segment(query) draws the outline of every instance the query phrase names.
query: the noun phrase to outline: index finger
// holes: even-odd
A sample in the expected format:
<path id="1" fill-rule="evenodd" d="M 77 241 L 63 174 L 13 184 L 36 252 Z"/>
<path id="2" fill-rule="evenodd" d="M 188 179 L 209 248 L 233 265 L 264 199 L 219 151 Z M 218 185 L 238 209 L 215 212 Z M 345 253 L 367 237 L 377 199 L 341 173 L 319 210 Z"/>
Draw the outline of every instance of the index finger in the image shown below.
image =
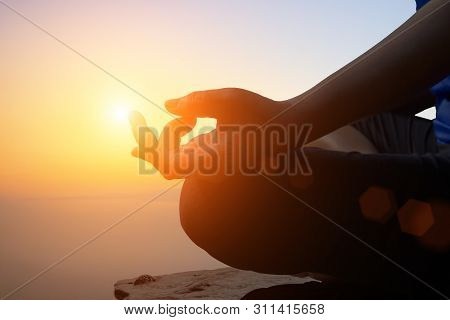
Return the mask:
<path id="1" fill-rule="evenodd" d="M 151 130 L 147 126 L 145 119 L 141 113 L 134 110 L 129 113 L 129 121 L 132 131 L 134 137 L 136 141 L 141 148 L 148 146 L 152 146 L 156 143 L 157 139 Z"/>

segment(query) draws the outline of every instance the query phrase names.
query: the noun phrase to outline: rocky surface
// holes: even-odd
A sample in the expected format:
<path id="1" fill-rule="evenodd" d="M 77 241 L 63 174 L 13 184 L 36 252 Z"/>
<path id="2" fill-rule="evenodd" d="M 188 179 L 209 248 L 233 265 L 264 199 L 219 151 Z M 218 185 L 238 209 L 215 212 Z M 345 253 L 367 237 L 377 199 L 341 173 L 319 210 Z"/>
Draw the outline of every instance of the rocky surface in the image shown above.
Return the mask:
<path id="1" fill-rule="evenodd" d="M 222 269 L 194 271 L 157 276 L 143 275 L 136 278 L 118 281 L 114 286 L 114 294 L 117 299 L 240 299 L 253 290 L 258 289 L 281 285 L 297 284 L 301 284 L 315 280 L 307 276 L 306 277 L 283 275 L 274 275 L 262 274 L 250 271 L 239 270 L 232 268 L 220 268 Z"/>

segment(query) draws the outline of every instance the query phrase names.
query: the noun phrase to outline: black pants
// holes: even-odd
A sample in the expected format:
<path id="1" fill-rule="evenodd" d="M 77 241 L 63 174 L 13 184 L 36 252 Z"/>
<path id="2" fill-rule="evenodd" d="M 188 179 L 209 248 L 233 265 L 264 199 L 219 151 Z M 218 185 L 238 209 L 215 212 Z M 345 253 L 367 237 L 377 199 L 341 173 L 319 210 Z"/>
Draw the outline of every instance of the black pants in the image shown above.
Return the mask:
<path id="1" fill-rule="evenodd" d="M 396 114 L 384 114 L 357 122 L 353 125 L 370 139 L 381 153 L 372 155 L 338 152 L 312 148 L 304 150 L 313 171 L 313 182 L 306 188 L 300 189 L 293 186 L 289 177 L 273 177 L 271 181 L 262 176 L 233 176 L 218 184 L 192 179 L 186 179 L 181 196 L 180 207 L 181 225 L 192 240 L 211 255 L 224 263 L 237 268 L 275 274 L 294 274 L 304 272 L 322 273 L 353 282 L 420 293 L 438 298 L 442 297 L 415 277 L 419 278 L 434 288 L 450 296 L 449 252 L 435 252 L 423 247 L 415 237 L 402 232 L 395 215 L 385 223 L 370 222 L 362 215 L 359 204 L 359 198 L 370 186 L 377 186 L 393 190 L 399 208 L 409 199 L 426 200 L 433 198 L 450 199 L 450 158 L 448 153 L 438 151 L 434 138 L 430 121 Z"/>
<path id="2" fill-rule="evenodd" d="M 406 155 L 431 153 L 436 154 L 439 150 L 433 130 L 433 122 L 425 119 L 414 116 L 409 116 L 404 114 L 390 113 L 383 113 L 356 122 L 352 125 L 368 138 L 375 146 L 380 153 L 387 154 L 401 154 Z"/>

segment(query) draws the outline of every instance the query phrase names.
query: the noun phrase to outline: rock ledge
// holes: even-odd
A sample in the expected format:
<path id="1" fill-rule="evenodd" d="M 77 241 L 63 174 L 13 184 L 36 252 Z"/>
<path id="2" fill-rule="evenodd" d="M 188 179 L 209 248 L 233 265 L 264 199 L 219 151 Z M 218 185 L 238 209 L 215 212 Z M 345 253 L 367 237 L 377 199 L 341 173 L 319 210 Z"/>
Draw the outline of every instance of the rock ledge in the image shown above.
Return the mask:
<path id="1" fill-rule="evenodd" d="M 136 278 L 118 281 L 114 286 L 114 294 L 117 299 L 129 299 L 131 300 L 144 299 L 239 299 L 251 291 L 257 289 L 286 284 L 302 284 L 307 282 L 314 281 L 312 278 L 286 275 L 272 275 L 240 270 L 232 268 L 220 268 L 222 269 L 184 272 L 158 276 L 143 275 Z"/>

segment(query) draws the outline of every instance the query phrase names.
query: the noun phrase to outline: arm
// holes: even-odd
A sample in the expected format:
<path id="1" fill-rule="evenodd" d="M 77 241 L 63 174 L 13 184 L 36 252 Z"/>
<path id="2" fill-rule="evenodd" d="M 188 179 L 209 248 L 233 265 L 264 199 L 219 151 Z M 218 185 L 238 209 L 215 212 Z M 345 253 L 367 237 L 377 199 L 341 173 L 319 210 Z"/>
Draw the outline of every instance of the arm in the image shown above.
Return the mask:
<path id="1" fill-rule="evenodd" d="M 398 29 L 373 48 L 302 95 L 293 99 L 294 103 L 291 107 L 287 107 L 282 113 L 270 120 L 285 123 L 300 122 L 313 124 L 312 140 L 346 124 L 350 123 L 363 117 L 382 112 L 397 110 L 408 101 L 413 101 L 418 92 L 423 92 L 450 73 L 450 4 L 448 0 L 434 0 L 418 12 Z M 332 117 L 323 116 L 334 112 Z"/>
<path id="2" fill-rule="evenodd" d="M 185 117 L 210 117 L 218 119 L 218 125 L 231 123 L 236 124 L 278 124 L 282 125 L 308 123 L 313 125 L 313 130 L 310 136 L 311 141 L 366 116 L 387 111 L 401 110 L 405 107 L 415 112 L 424 101 L 427 107 L 432 105 L 432 98 L 427 92 L 428 88 L 449 74 L 450 70 L 450 5 L 449 0 L 432 0 L 398 29 L 373 48 L 302 95 L 286 101 L 274 101 L 245 90 L 232 88 L 195 92 L 181 98 L 167 101 L 166 106 L 170 112 Z"/>
<path id="3" fill-rule="evenodd" d="M 435 98 L 428 88 L 422 91 L 415 95 L 411 98 L 401 103 L 394 109 L 399 111 L 398 112 L 410 115 L 414 115 L 426 109 L 433 107 L 435 104 Z"/>

